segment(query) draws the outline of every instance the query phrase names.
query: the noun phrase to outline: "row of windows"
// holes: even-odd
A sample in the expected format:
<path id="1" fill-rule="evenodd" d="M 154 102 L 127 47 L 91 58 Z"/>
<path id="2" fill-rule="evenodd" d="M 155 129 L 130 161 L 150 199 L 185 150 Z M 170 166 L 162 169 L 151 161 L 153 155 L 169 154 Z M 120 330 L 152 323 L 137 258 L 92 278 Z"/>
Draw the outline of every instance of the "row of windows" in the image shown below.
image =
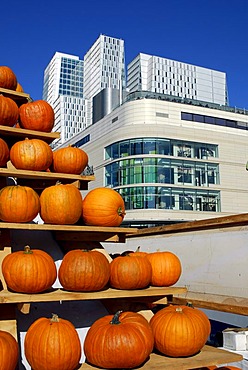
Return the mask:
<path id="1" fill-rule="evenodd" d="M 178 184 L 182 185 L 199 186 L 209 186 L 209 184 L 219 184 L 219 166 L 215 164 L 202 163 L 191 161 L 169 160 L 171 159 L 161 158 L 147 157 L 145 158 L 137 158 L 118 161 L 111 163 L 105 167 L 105 172 L 106 186 L 118 187 L 131 184 L 150 183 Z"/>
<path id="2" fill-rule="evenodd" d="M 220 212 L 220 193 L 215 191 L 205 191 L 181 189 L 167 188 L 151 186 L 147 187 L 131 187 L 118 189 L 118 191 L 124 199 L 126 210 L 141 209 L 169 209 L 180 210 L 201 211 Z"/>
<path id="3" fill-rule="evenodd" d="M 87 135 L 72 145 L 75 147 L 80 147 L 84 145 L 86 143 L 90 141 L 90 134 Z"/>
<path id="4" fill-rule="evenodd" d="M 239 129 L 248 130 L 248 123 L 227 119 L 216 117 L 203 115 L 190 113 L 182 112 L 181 113 L 181 119 L 184 120 L 190 121 L 199 122 L 216 125 L 221 126 L 230 127 Z"/>
<path id="5" fill-rule="evenodd" d="M 218 149 L 217 145 L 201 143 L 188 142 L 179 140 L 169 139 L 145 138 L 139 138 L 135 139 L 131 139 L 115 143 L 105 148 L 105 159 L 115 159 L 132 155 L 150 154 L 154 154 L 176 156 L 182 157 L 202 159 L 206 159 L 209 157 L 218 157 Z"/>

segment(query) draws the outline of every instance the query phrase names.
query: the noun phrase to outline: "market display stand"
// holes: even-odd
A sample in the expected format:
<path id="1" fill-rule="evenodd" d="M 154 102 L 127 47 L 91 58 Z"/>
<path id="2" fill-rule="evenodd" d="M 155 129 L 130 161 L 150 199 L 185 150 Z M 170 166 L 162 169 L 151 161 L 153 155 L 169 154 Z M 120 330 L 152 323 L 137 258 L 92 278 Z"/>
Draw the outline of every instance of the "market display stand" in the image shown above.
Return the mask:
<path id="1" fill-rule="evenodd" d="M 15 312 L 16 307 L 24 313 L 28 314 L 31 302 L 55 302 L 83 300 L 99 300 L 105 303 L 107 308 L 115 310 L 115 303 L 122 304 L 126 307 L 133 307 L 147 318 L 153 315 L 147 303 L 159 303 L 166 304 L 169 298 L 176 294 L 186 293 L 186 287 L 168 287 L 164 288 L 156 287 L 133 291 L 112 289 L 110 288 L 97 292 L 86 293 L 82 292 L 69 292 L 62 289 L 52 289 L 46 292 L 37 294 L 22 294 L 9 291 L 0 269 L 1 288 L 0 293 L 0 330 L 6 330 L 18 339 Z M 25 224 L 0 222 L 0 265 L 5 256 L 12 252 L 11 241 L 11 231 L 15 230 L 48 231 L 52 233 L 55 240 L 60 242 L 67 241 L 76 243 L 89 242 L 89 249 L 92 242 L 114 242 L 125 243 L 126 235 L 137 233 L 137 229 L 116 227 L 91 227 L 80 225 L 56 225 L 31 223 Z M 81 190 L 87 190 L 89 181 L 94 181 L 94 176 L 71 175 L 46 172 L 17 170 L 9 162 L 6 168 L 0 168 L 0 188 L 6 186 L 11 177 L 20 185 L 30 186 L 39 193 L 48 186 L 53 185 L 59 180 L 62 184 L 72 183 Z M 159 354 L 152 353 L 148 361 L 139 368 L 144 369 L 179 369 L 191 369 L 203 366 L 234 362 L 242 360 L 242 356 L 229 352 L 205 346 L 199 354 L 183 359 L 178 358 L 174 359 L 168 358 Z M 0 137 L 4 139 L 10 147 L 17 141 L 26 138 L 39 138 L 49 143 L 59 137 L 59 133 L 48 133 L 26 130 L 20 128 L 0 126 Z M 0 88 L 0 93 L 15 99 L 19 105 L 31 100 L 28 94 L 12 92 Z M 79 369 L 93 369 L 96 368 L 84 362 Z M 103 248 L 98 248 L 110 260 L 111 258 Z"/>

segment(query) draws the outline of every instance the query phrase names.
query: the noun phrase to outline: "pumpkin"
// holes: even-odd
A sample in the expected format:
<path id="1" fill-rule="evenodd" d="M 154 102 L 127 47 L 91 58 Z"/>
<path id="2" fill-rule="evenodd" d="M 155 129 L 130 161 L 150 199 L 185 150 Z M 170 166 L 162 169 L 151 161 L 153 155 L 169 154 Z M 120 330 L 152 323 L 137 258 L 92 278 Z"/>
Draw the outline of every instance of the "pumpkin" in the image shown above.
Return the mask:
<path id="1" fill-rule="evenodd" d="M 42 171 L 48 169 L 52 163 L 53 157 L 53 153 L 51 148 L 45 141 L 38 139 L 31 139 L 25 138 L 27 139 L 16 142 L 11 148 L 10 151 L 10 159 L 15 168 L 20 169 L 36 171 Z"/>
<path id="2" fill-rule="evenodd" d="M 0 87 L 3 88 L 13 90 L 15 90 L 17 86 L 17 79 L 15 74 L 11 68 L 7 66 L 0 66 Z"/>
<path id="3" fill-rule="evenodd" d="M 19 92 L 24 92 L 23 88 L 21 84 L 17 82 L 16 91 Z"/>
<path id="4" fill-rule="evenodd" d="M 7 370 L 15 370 L 17 366 L 18 362 L 18 357 L 19 351 L 18 344 L 16 340 L 10 333 L 3 330 L 0 330 L 0 369 Z"/>
<path id="5" fill-rule="evenodd" d="M 57 271 L 55 263 L 51 256 L 47 253 L 41 250 L 35 249 L 31 250 L 29 246 L 25 246 L 23 251 L 17 251 L 7 255 L 3 260 L 2 265 L 2 272 L 8 288 L 16 292 L 25 293 L 39 293 L 51 288 L 55 281 L 57 276 Z"/>
<path id="6" fill-rule="evenodd" d="M 86 152 L 79 148 L 69 146 L 65 148 L 61 148 L 53 152 L 53 171 L 57 173 L 77 174 L 81 174 L 87 165 L 88 163 L 88 156 Z"/>
<path id="7" fill-rule="evenodd" d="M 11 127 L 12 127 L 16 124 L 18 119 L 19 111 L 18 107 L 14 100 L 11 99 L 2 95 L 0 95 L 0 125 Z"/>
<path id="8" fill-rule="evenodd" d="M 130 312 L 122 312 L 118 311 L 115 315 L 107 315 L 95 321 L 88 331 L 85 338 L 84 345 L 84 351 L 87 361 L 91 364 L 106 369 L 111 369 L 132 368 L 140 366 L 149 356 L 153 348 L 154 341 L 152 332 L 148 322 L 141 314 Z"/>
<path id="9" fill-rule="evenodd" d="M 6 186 L 0 190 L 0 220 L 7 222 L 16 222 L 20 223 L 29 222 L 33 220 L 38 214 L 40 210 L 40 202 L 38 194 L 30 187 L 17 185 L 12 186 Z"/>
<path id="10" fill-rule="evenodd" d="M 63 258 L 58 273 L 58 277 L 60 282 L 64 289 L 72 291 L 98 291 L 104 288 L 109 281 L 110 271 L 109 263 L 106 257 L 101 252 L 90 250 L 82 250 L 78 249 L 69 251 Z"/>
<path id="11" fill-rule="evenodd" d="M 167 251 L 160 251 L 162 252 L 156 251 L 158 252 L 148 253 L 146 257 L 150 262 L 152 267 L 151 285 L 156 286 L 171 286 L 177 282 L 180 278 L 182 269 L 180 260 L 174 253 Z"/>
<path id="12" fill-rule="evenodd" d="M 139 289 L 144 288 L 148 286 L 151 280 L 152 269 L 149 261 L 145 258 L 131 254 L 132 255 L 122 256 L 118 257 L 112 260 L 110 264 L 110 285 L 115 288 L 120 289 Z"/>
<path id="13" fill-rule="evenodd" d="M 27 331 L 24 341 L 24 350 L 25 356 L 32 369 L 47 370 L 74 370 L 78 368 L 81 355 L 81 343 L 77 332 L 73 324 L 68 320 L 60 318 L 55 314 L 53 314 L 51 319 L 42 317 L 33 322 Z"/>
<path id="14" fill-rule="evenodd" d="M 7 144 L 1 137 L 0 140 L 0 167 L 5 167 L 9 159 L 9 154 L 10 154 L 8 145 Z"/>
<path id="15" fill-rule="evenodd" d="M 182 357 L 191 356 L 197 353 L 202 349 L 206 342 L 210 333 L 211 327 L 208 317 L 200 310 L 186 305 L 176 306 L 171 305 L 162 309 L 154 314 L 150 321 L 154 336 L 154 342 L 155 348 L 163 354 L 173 357 Z"/>
<path id="16" fill-rule="evenodd" d="M 95 226 L 119 226 L 122 222 L 124 218 L 125 214 L 125 206 L 124 201 L 120 194 L 116 191 L 109 188 L 99 187 L 89 191 L 83 200 L 82 215 L 83 220 L 86 225 Z"/>
<path id="17" fill-rule="evenodd" d="M 80 219 L 82 211 L 82 197 L 80 191 L 74 185 L 70 184 L 62 184 L 58 183 L 46 188 L 43 190 L 40 196 L 40 202 L 41 206 L 40 215 L 44 223 L 65 225 L 66 224 L 74 224 Z"/>
<path id="18" fill-rule="evenodd" d="M 54 125 L 55 116 L 54 111 L 52 107 L 49 103 L 44 100 L 38 100 L 24 104 L 19 107 L 19 123 L 21 128 L 37 131 L 46 132 L 51 132 Z"/>

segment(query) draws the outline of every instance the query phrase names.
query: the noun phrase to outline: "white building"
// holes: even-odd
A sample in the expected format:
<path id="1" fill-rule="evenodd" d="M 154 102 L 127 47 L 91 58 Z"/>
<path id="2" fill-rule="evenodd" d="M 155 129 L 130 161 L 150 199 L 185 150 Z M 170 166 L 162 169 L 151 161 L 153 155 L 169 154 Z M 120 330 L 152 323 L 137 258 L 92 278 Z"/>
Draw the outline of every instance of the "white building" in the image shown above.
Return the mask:
<path id="1" fill-rule="evenodd" d="M 176 97 L 191 99 L 225 105 L 228 103 L 227 96 L 226 74 L 222 72 L 164 58 L 141 53 L 128 65 L 127 80 L 127 87 L 129 92 L 138 91 L 140 90 L 172 95 Z"/>

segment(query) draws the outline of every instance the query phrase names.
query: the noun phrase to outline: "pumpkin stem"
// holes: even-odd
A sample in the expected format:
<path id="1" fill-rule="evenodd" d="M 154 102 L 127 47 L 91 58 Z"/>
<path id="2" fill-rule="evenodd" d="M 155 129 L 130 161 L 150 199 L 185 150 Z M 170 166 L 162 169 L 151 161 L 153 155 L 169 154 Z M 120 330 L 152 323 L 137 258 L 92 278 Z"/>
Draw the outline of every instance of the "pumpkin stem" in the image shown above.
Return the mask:
<path id="1" fill-rule="evenodd" d="M 179 313 L 182 313 L 183 311 L 181 307 L 176 307 L 176 310 L 175 311 Z"/>
<path id="2" fill-rule="evenodd" d="M 53 313 L 52 316 L 51 320 L 50 318 L 51 323 L 55 322 L 59 322 L 59 318 L 58 315 Z"/>
<path id="3" fill-rule="evenodd" d="M 24 248 L 24 254 L 32 254 L 33 252 L 33 250 L 32 252 L 30 246 L 26 245 Z"/>
<path id="4" fill-rule="evenodd" d="M 121 310 L 119 311 L 117 311 L 114 315 L 111 321 L 110 320 L 110 324 L 117 325 L 121 323 L 119 320 L 119 317 L 122 312 Z"/>
<path id="5" fill-rule="evenodd" d="M 117 210 L 117 212 L 119 216 L 123 216 L 124 217 L 126 213 L 125 212 L 122 208 L 123 207 L 119 207 Z"/>
<path id="6" fill-rule="evenodd" d="M 142 247 L 138 246 L 136 250 L 136 252 L 140 252 L 140 248 Z"/>
<path id="7" fill-rule="evenodd" d="M 193 303 L 189 301 L 189 302 L 186 303 L 186 306 L 194 308 Z"/>

